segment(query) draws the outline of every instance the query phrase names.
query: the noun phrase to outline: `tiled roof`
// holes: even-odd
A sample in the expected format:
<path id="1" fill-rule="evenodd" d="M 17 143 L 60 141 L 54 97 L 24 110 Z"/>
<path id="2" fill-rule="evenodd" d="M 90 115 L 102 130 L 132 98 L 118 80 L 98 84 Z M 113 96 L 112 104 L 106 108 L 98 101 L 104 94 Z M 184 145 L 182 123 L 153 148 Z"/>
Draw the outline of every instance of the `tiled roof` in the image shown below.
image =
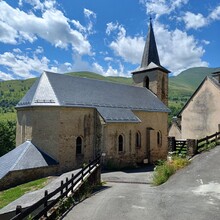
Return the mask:
<path id="1" fill-rule="evenodd" d="M 60 74 L 48 72 L 44 72 L 40 78 L 35 83 L 19 103 L 16 107 L 43 106 L 55 106 L 78 107 L 104 108 L 108 109 L 109 115 L 114 116 L 113 119 L 119 118 L 121 114 L 118 109 L 138 110 L 158 112 L 169 112 L 169 110 L 151 91 L 146 88 L 139 87 L 114 83 L 98 80 L 76 77 Z M 106 115 L 103 113 L 104 120 L 108 120 Z M 128 114 L 128 110 L 123 112 Z M 135 117 L 131 117 L 133 122 L 134 118 Z M 131 111 L 130 113 L 129 118 L 131 115 Z"/>
<path id="2" fill-rule="evenodd" d="M 29 141 L 27 141 L 22 144 L 6 154 L 1 157 L 0 158 L 0 179 L 6 175 L 8 173 L 12 171 L 29 169 L 33 168 L 44 167 L 57 164 L 59 163 L 45 153 L 40 150 Z"/>

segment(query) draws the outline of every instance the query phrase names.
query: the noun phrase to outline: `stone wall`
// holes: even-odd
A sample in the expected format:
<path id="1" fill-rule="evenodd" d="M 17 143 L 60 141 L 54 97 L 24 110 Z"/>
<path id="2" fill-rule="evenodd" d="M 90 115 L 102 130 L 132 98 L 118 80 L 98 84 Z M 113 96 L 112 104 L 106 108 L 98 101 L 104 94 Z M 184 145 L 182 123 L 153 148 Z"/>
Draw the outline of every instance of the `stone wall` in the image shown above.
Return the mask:
<path id="1" fill-rule="evenodd" d="M 17 123 L 16 144 L 17 146 L 24 142 L 25 140 L 30 139 L 34 145 L 38 147 L 59 162 L 59 172 L 62 173 L 82 166 L 83 163 L 87 163 L 89 160 L 94 159 L 94 151 L 95 153 L 94 144 L 95 131 L 94 127 L 95 123 L 94 119 L 95 109 L 85 108 L 52 107 L 36 107 L 34 108 L 19 108 L 17 114 Z M 82 152 L 80 155 L 76 155 L 76 141 L 77 137 L 82 137 Z"/>
<path id="2" fill-rule="evenodd" d="M 105 126 L 104 131 L 105 140 L 104 144 L 105 148 L 104 147 L 103 151 L 106 155 L 104 159 L 105 164 L 116 165 L 120 167 L 126 166 L 133 165 L 137 163 L 142 163 L 146 159 L 151 163 L 152 163 L 159 159 L 165 159 L 167 155 L 168 150 L 167 135 L 167 113 L 146 112 L 136 111 L 135 110 L 135 114 L 141 119 L 142 123 L 110 123 Z M 118 139 L 119 135 L 123 135 L 124 144 L 122 153 L 118 151 Z M 136 144 L 136 133 L 139 132 L 141 136 L 141 146 L 137 147 Z M 159 144 L 158 141 L 158 133 L 159 135 Z"/>
<path id="3" fill-rule="evenodd" d="M 181 137 L 181 131 L 177 124 L 176 124 L 174 121 L 169 129 L 169 135 L 168 133 L 169 137 L 175 137 L 177 139 L 181 139 L 182 135 Z"/>
<path id="4" fill-rule="evenodd" d="M 156 94 L 159 99 L 167 106 L 168 106 L 168 74 L 158 69 L 156 71 L 155 69 L 150 71 L 151 70 L 141 72 L 134 74 L 133 75 L 134 84 L 141 87 L 145 87 L 145 82 L 147 76 L 149 79 L 149 89 L 155 94 Z"/>
<path id="5" fill-rule="evenodd" d="M 182 138 L 187 139 L 199 139 L 212 134 L 219 130 L 220 120 L 219 114 L 220 108 L 220 104 L 219 100 L 220 94 L 220 89 L 207 78 L 202 86 L 190 101 L 182 113 Z"/>
<path id="6" fill-rule="evenodd" d="M 0 190 L 2 190 L 16 186 L 24 183 L 38 179 L 52 175 L 55 175 L 58 171 L 58 165 L 52 165 L 54 166 L 36 168 L 23 170 L 14 171 L 10 172 L 0 180 Z"/>

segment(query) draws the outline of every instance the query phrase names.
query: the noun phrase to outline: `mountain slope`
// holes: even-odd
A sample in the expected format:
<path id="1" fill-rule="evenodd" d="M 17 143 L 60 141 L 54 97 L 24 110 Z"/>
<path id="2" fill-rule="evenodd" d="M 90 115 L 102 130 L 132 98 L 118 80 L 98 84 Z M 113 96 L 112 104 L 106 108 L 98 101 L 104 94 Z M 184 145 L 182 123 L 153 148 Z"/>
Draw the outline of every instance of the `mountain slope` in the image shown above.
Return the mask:
<path id="1" fill-rule="evenodd" d="M 178 75 L 169 79 L 169 89 L 170 97 L 182 95 L 180 96 L 191 96 L 191 95 L 196 89 L 207 75 L 211 75 L 212 72 L 220 71 L 220 68 L 197 67 L 196 67 L 194 68 L 190 68 L 182 72 Z"/>

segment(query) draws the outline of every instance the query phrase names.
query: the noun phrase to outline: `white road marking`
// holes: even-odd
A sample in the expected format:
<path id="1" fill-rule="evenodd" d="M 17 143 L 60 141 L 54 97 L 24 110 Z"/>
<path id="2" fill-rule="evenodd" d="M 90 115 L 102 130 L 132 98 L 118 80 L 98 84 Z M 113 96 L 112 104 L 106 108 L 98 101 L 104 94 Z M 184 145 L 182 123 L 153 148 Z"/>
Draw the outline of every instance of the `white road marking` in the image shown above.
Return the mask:
<path id="1" fill-rule="evenodd" d="M 192 192 L 198 195 L 207 196 L 209 196 L 213 198 L 213 197 L 220 200 L 220 183 L 210 182 L 211 183 L 201 185 L 194 190 Z"/>
<path id="2" fill-rule="evenodd" d="M 139 209 L 145 209 L 145 207 L 140 206 L 132 205 L 132 208 Z"/>

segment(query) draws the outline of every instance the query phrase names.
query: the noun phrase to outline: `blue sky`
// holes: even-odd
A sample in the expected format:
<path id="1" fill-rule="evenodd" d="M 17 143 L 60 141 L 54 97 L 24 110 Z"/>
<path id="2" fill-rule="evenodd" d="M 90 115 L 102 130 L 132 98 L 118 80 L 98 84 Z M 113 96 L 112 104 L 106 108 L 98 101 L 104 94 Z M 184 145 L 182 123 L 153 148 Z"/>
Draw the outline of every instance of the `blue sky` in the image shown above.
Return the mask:
<path id="1" fill-rule="evenodd" d="M 188 68 L 197 66 L 220 67 L 219 53 L 220 49 L 220 0 L 207 1 L 189 0 L 72 0 L 44 0 L 7 0 L 0 0 L 0 80 L 23 79 L 39 76 L 45 70 L 62 73 L 74 71 L 92 71 L 107 76 L 130 76 L 130 72 L 138 67 L 140 63 L 148 28 L 150 14 L 153 19 L 153 25 L 161 63 L 175 75 Z"/>

